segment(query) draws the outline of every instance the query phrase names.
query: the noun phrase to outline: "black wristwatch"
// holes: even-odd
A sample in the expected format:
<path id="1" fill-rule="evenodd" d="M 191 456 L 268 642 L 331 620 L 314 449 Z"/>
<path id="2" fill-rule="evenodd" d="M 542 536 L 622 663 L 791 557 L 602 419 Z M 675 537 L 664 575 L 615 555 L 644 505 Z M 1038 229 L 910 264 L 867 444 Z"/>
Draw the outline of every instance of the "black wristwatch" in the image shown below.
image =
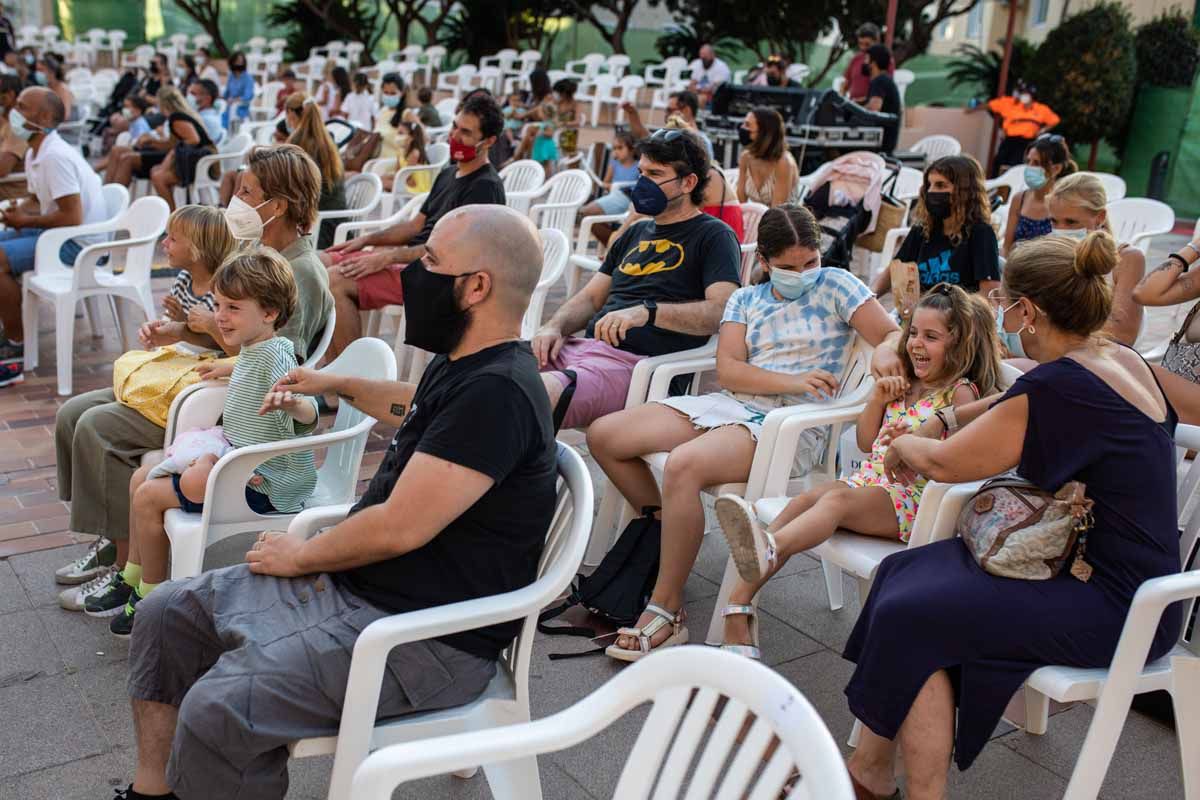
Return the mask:
<path id="1" fill-rule="evenodd" d="M 643 300 L 642 304 L 647 310 L 649 315 L 647 325 L 651 327 L 655 325 L 658 306 L 657 302 L 653 300 Z"/>

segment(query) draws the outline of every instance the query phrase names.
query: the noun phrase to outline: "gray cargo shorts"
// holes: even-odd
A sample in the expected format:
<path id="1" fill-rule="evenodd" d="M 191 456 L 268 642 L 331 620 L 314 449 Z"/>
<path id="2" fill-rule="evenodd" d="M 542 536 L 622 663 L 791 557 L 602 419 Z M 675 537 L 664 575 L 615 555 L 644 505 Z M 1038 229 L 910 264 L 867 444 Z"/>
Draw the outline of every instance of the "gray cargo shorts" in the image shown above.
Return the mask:
<path id="1" fill-rule="evenodd" d="M 255 575 L 243 564 L 164 584 L 139 602 L 131 643 L 128 688 L 131 698 L 174 705 L 180 712 L 166 777 L 177 795 L 187 798 L 282 798 L 288 790 L 286 745 L 296 739 L 336 734 L 339 725 L 354 642 L 364 627 L 388 614 L 340 587 L 326 574 L 289 579 Z M 481 695 L 494 675 L 497 663 L 432 640 L 399 646 L 389 654 L 378 711 L 380 718 L 461 705 Z"/>

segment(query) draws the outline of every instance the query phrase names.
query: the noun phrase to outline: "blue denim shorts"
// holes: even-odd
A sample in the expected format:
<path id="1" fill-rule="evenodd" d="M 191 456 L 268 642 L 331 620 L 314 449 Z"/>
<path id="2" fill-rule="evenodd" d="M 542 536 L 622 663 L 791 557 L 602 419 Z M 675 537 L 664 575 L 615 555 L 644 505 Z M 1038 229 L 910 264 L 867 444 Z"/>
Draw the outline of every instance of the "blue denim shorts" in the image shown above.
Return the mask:
<path id="1" fill-rule="evenodd" d="M 18 275 L 34 270 L 37 239 L 44 229 L 29 228 L 0 230 L 0 248 L 6 255 L 12 274 Z M 72 239 L 65 242 L 60 248 L 59 257 L 62 263 L 73 266 L 76 259 L 83 248 L 78 242 Z M 107 256 L 103 256 L 100 261 L 102 265 L 107 262 Z"/>
<path id="2" fill-rule="evenodd" d="M 262 515 L 279 513 L 266 494 L 258 491 L 247 485 L 245 491 L 247 504 L 252 511 Z M 171 474 L 172 485 L 182 510 L 187 513 L 201 513 L 203 509 L 203 503 L 197 503 L 190 500 L 185 496 L 180 487 L 180 474 Z"/>

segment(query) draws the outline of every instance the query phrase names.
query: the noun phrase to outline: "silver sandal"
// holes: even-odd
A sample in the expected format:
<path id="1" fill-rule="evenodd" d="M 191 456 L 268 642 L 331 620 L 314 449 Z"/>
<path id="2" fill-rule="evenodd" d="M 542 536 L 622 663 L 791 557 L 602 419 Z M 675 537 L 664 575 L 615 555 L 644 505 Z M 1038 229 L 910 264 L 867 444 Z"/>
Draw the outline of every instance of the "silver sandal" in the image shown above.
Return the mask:
<path id="1" fill-rule="evenodd" d="M 728 605 L 720 612 L 723 618 L 731 616 L 744 615 L 748 617 L 748 625 L 752 641 L 758 640 L 756 608 L 751 605 Z M 762 656 L 760 648 L 753 645 L 731 644 L 721 644 L 719 648 L 761 662 Z"/>

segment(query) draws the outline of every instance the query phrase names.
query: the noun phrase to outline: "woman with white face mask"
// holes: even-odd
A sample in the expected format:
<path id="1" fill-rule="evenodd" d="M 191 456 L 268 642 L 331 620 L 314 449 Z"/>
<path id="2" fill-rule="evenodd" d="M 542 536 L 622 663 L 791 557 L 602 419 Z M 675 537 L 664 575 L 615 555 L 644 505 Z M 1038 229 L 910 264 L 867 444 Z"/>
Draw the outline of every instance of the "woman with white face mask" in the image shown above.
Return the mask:
<path id="1" fill-rule="evenodd" d="M 898 364 L 895 346 L 884 342 L 899 329 L 867 287 L 848 271 L 821 267 L 819 226 L 809 210 L 794 204 L 769 209 L 759 222 L 757 246 L 762 275 L 759 283 L 736 290 L 726 306 L 719 334 L 716 371 L 722 390 L 700 396 L 680 396 L 611 414 L 593 422 L 586 432 L 590 451 L 620 493 L 635 509 L 656 508 L 662 532 L 659 574 L 649 604 L 636 625 L 642 636 L 621 635 L 607 653 L 626 662 L 641 658 L 647 650 L 688 641 L 680 612 L 685 584 L 696 558 L 705 528 L 700 492 L 707 485 L 747 481 L 765 415 L 779 407 L 834 397 L 856 333 L 877 349 L 876 367 L 883 370 L 888 356 Z M 823 450 L 824 432 L 813 429 L 803 432 L 795 469 L 800 475 L 810 470 Z M 661 489 L 641 456 L 665 450 L 671 453 Z"/>
<path id="2" fill-rule="evenodd" d="M 1112 235 L 1113 231 L 1107 217 L 1107 198 L 1103 185 L 1096 176 L 1085 174 L 1073 174 L 1058 180 L 1047 198 L 1051 225 L 1051 234 L 1081 240 L 1091 231 L 1104 231 Z M 1133 347 L 1141 328 L 1144 310 L 1134 297 L 1134 290 L 1145 274 L 1145 257 L 1136 247 L 1120 245 L 1117 268 L 1106 276 L 1112 290 L 1112 308 L 1108 321 L 1101 332 L 1119 342 Z"/>
<path id="3" fill-rule="evenodd" d="M 1077 165 L 1071 158 L 1065 139 L 1058 134 L 1042 134 L 1026 147 L 1025 155 L 1024 180 L 1028 188 L 1012 197 L 1010 203 L 1003 252 L 1007 259 L 1014 244 L 1049 234 L 1051 229 L 1050 213 L 1046 198 L 1053 192 L 1056 182 L 1078 171 Z"/>

